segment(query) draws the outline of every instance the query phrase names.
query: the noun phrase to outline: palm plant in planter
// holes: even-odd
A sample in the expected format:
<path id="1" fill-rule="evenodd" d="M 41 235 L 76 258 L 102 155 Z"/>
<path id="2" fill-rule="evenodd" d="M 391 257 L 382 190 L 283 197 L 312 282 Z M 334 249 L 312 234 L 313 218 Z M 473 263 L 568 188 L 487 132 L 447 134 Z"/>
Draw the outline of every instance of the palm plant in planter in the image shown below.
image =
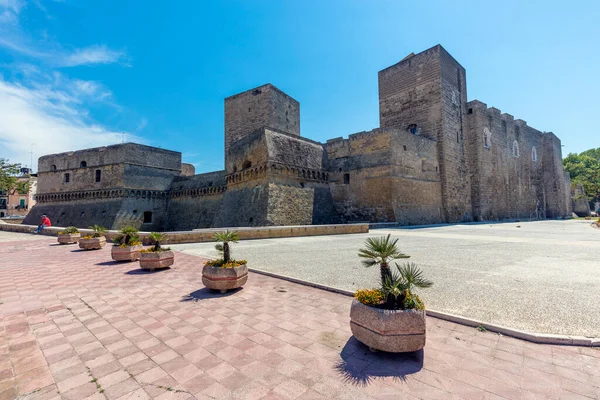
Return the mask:
<path id="1" fill-rule="evenodd" d="M 227 231 L 215 233 L 214 240 L 221 243 L 216 244 L 215 248 L 222 253 L 222 258 L 208 261 L 203 268 L 202 277 L 203 284 L 210 289 L 219 290 L 224 294 L 227 290 L 239 288 L 246 283 L 248 276 L 247 264 L 246 260 L 237 260 L 231 259 L 231 254 L 230 243 L 237 243 L 240 237 L 236 231 Z"/>
<path id="2" fill-rule="evenodd" d="M 57 239 L 59 244 L 73 244 L 77 243 L 80 238 L 80 233 L 78 229 L 76 227 L 72 226 L 67 226 L 63 231 L 59 231 L 58 234 L 58 239 Z"/>
<path id="3" fill-rule="evenodd" d="M 164 248 L 160 245 L 167 241 L 168 237 L 166 233 L 152 232 L 148 236 L 153 245 L 151 248 L 140 251 L 140 255 L 139 262 L 142 269 L 154 270 L 156 269 L 170 267 L 174 262 L 174 253 L 168 248 Z"/>
<path id="4" fill-rule="evenodd" d="M 126 227 L 120 230 L 120 234 L 113 239 L 114 245 L 111 250 L 111 256 L 114 261 L 134 261 L 140 259 L 140 252 L 143 248 L 141 245 L 140 237 L 138 231 L 135 227 Z"/>
<path id="5" fill-rule="evenodd" d="M 398 251 L 397 240 L 392 240 L 389 235 L 385 237 L 367 239 L 365 249 L 359 250 L 359 256 L 364 259 L 363 263 L 366 267 L 379 264 L 381 287 L 376 289 L 366 289 L 357 291 L 351 307 L 351 330 L 356 339 L 367 345 L 372 350 L 381 350 L 389 352 L 408 352 L 420 350 L 425 346 L 425 307 L 418 295 L 414 292 L 416 288 L 429 288 L 433 283 L 424 278 L 423 273 L 415 264 L 409 263 L 402 265 L 395 263 L 396 271 L 392 270 L 389 265 L 390 260 L 410 257 Z"/>
<path id="6" fill-rule="evenodd" d="M 100 249 L 104 247 L 106 243 L 106 238 L 103 234 L 106 232 L 106 228 L 100 226 L 95 224 L 95 225 L 88 227 L 93 231 L 92 234 L 86 235 L 80 238 L 78 243 L 81 249 L 89 250 L 93 250 Z"/>

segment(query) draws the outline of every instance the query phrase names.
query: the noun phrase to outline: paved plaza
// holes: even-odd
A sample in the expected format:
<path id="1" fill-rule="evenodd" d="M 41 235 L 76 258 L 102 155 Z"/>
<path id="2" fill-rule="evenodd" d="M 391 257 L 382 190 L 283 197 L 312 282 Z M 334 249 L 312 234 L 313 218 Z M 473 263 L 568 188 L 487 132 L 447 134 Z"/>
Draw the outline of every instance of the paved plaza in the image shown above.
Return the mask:
<path id="1" fill-rule="evenodd" d="M 171 269 L 147 273 L 138 269 L 137 263 L 116 264 L 110 261 L 110 249 L 86 252 L 74 246 L 58 246 L 55 238 L 43 237 L 27 240 L 24 234 L 4 234 L 0 239 L 0 400 L 23 399 L 314 399 L 600 399 L 600 350 L 596 348 L 539 345 L 431 318 L 427 320 L 428 343 L 422 352 L 398 355 L 373 353 L 352 338 L 348 325 L 350 301 L 349 297 L 252 273 L 243 289 L 224 295 L 208 292 L 201 284 L 202 257 L 176 252 L 176 265 Z"/>
<path id="2" fill-rule="evenodd" d="M 400 250 L 412 256 L 409 261 L 417 263 L 435 284 L 421 294 L 428 308 L 495 324 L 532 332 L 600 337 L 600 256 L 600 230 L 591 228 L 589 221 L 568 220 L 512 223 L 447 225 L 407 229 L 377 229 L 365 234 L 256 240 L 239 242 L 234 248 L 234 257 L 248 259 L 250 267 L 353 291 L 364 286 L 377 286 L 378 270 L 363 268 L 357 254 L 367 237 L 391 234 L 399 238 Z M 175 247 L 187 253 L 208 256 L 216 256 L 212 243 L 176 245 Z"/>

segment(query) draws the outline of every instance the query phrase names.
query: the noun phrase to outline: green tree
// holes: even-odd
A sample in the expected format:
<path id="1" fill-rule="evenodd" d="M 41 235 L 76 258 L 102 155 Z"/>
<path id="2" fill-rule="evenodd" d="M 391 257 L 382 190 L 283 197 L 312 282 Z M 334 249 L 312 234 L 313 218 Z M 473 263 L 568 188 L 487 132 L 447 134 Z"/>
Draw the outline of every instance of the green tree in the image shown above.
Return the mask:
<path id="1" fill-rule="evenodd" d="M 566 171 L 570 173 L 572 182 L 575 183 L 581 183 L 586 194 L 587 199 L 591 204 L 600 200 L 600 148 L 585 151 L 579 154 L 572 153 L 563 159 L 563 165 Z"/>
<path id="2" fill-rule="evenodd" d="M 13 190 L 18 189 L 17 175 L 19 174 L 20 170 L 21 164 L 11 164 L 8 159 L 0 158 L 0 191 L 7 192 L 12 192 Z"/>

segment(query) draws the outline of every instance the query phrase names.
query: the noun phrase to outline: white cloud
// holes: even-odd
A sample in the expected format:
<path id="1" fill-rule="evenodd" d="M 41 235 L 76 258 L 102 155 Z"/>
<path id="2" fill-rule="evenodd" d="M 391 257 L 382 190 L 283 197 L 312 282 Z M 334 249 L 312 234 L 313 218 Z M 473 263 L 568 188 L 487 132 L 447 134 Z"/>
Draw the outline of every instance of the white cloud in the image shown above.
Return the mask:
<path id="1" fill-rule="evenodd" d="M 36 159 L 41 155 L 112 144 L 121 142 L 123 132 L 117 131 L 96 122 L 91 116 L 91 110 L 110 109 L 112 118 L 118 113 L 120 122 L 127 124 L 126 110 L 114 102 L 112 91 L 98 81 L 71 78 L 56 68 L 117 63 L 128 65 L 125 52 L 111 49 L 105 45 L 94 45 L 79 49 L 73 49 L 51 40 L 45 31 L 39 39 L 24 31 L 18 20 L 25 12 L 26 3 L 21 0 L 0 0 L 0 50 L 4 49 L 15 55 L 15 63 L 0 65 L 0 157 L 24 164 L 30 164 L 30 151 L 33 143 L 34 169 L 38 169 Z M 136 135 L 127 133 L 128 141 L 145 142 Z M 142 130 L 147 121 L 143 118 L 137 129 Z M 48 13 L 42 3 L 37 3 L 37 7 Z M 139 121 L 139 115 L 134 120 Z"/>
<path id="2" fill-rule="evenodd" d="M 18 83 L 11 83 L 0 77 L 0 157 L 29 165 L 31 144 L 34 144 L 34 162 L 40 155 L 119 143 L 121 142 L 122 133 L 111 130 L 89 119 L 87 110 L 81 105 L 86 99 L 104 93 L 100 84 L 81 81 L 67 81 L 62 89 L 49 84 L 39 84 L 29 88 Z M 143 142 L 138 136 L 127 134 L 130 141 Z"/>
<path id="3" fill-rule="evenodd" d="M 123 63 L 127 66 L 125 58 L 126 56 L 124 52 L 112 50 L 103 45 L 95 45 L 82 49 L 78 49 L 71 53 L 62 55 L 57 59 L 57 63 L 62 66 L 70 67 L 74 66 L 100 64 Z"/>

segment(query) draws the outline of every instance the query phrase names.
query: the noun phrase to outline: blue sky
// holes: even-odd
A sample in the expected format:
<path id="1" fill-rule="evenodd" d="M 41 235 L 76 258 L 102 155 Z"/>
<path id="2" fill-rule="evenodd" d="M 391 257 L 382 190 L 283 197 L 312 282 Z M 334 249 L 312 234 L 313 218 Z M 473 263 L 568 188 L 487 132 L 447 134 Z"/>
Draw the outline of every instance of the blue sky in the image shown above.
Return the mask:
<path id="1" fill-rule="evenodd" d="M 301 103 L 301 135 L 320 141 L 378 127 L 377 72 L 407 56 L 440 43 L 467 69 L 468 98 L 480 100 L 522 119 L 541 131 L 552 131 L 562 138 L 564 155 L 600 146 L 597 116 L 600 111 L 600 3 L 596 1 L 567 2 L 561 1 L 439 1 L 411 2 L 399 0 L 355 1 L 247 1 L 169 1 L 0 0 L 0 156 L 29 165 L 32 142 L 34 159 L 44 154 L 121 142 L 124 131 L 126 139 L 183 152 L 183 161 L 194 163 L 198 172 L 223 168 L 223 98 L 270 81 Z"/>

